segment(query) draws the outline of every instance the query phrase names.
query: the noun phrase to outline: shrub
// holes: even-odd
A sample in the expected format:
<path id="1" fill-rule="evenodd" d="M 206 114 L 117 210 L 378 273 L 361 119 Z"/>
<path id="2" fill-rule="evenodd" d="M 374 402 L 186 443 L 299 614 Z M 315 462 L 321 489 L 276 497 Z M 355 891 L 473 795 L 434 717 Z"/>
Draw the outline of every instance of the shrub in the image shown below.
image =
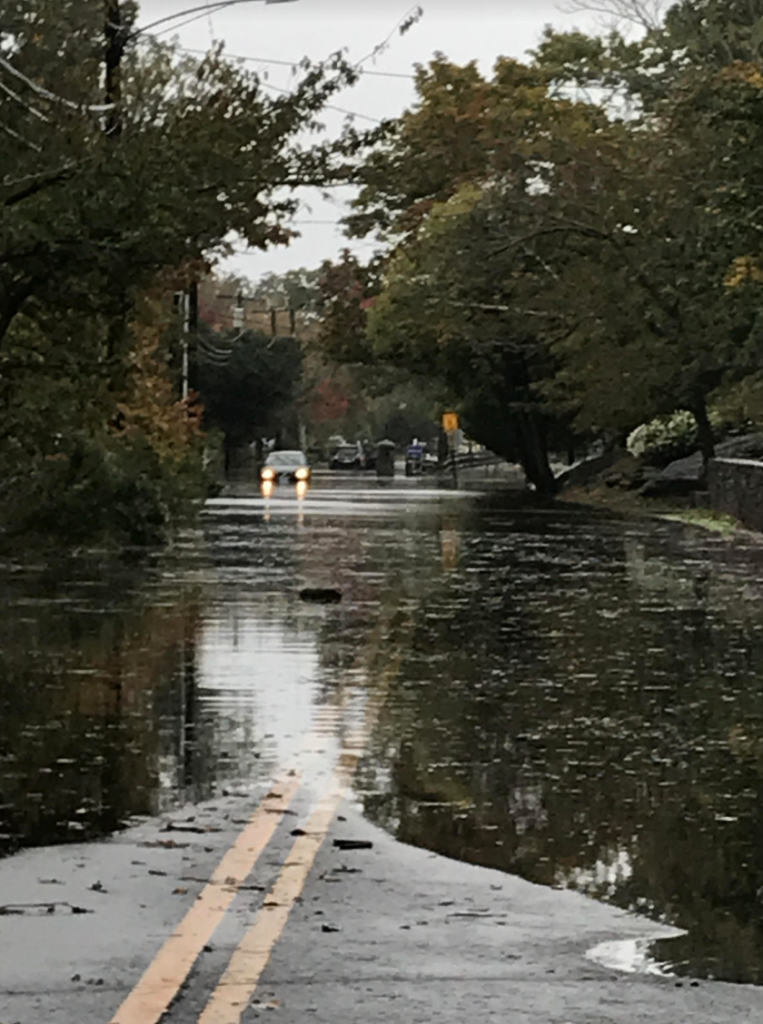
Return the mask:
<path id="1" fill-rule="evenodd" d="M 682 410 L 669 416 L 658 417 L 636 428 L 627 438 L 626 445 L 629 452 L 646 464 L 660 466 L 664 466 L 673 461 L 691 454 L 696 449 L 698 440 L 698 430 L 696 420 L 690 412 Z"/>

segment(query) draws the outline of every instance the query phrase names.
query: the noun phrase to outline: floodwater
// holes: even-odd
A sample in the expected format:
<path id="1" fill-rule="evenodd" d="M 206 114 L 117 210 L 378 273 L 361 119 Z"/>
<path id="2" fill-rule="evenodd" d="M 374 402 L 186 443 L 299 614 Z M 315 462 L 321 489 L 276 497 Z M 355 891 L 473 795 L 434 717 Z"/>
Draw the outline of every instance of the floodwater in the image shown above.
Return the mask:
<path id="1" fill-rule="evenodd" d="M 471 491 L 438 491 L 422 480 L 392 484 L 320 477 L 302 499 L 284 487 L 265 500 L 254 490 L 210 503 L 202 525 L 168 551 L 129 565 L 99 554 L 0 563 L 0 851 L 106 835 L 138 816 L 260 784 L 298 748 L 320 708 L 355 714 L 371 697 L 377 709 L 355 787 L 367 815 L 402 840 L 552 886 L 573 888 L 676 926 L 686 933 L 638 951 L 643 969 L 763 984 L 763 541 L 731 540 L 669 522 L 623 520 L 566 505 L 538 509 L 479 480 Z M 311 606 L 298 600 L 303 586 L 336 586 L 344 595 L 340 605 Z"/>

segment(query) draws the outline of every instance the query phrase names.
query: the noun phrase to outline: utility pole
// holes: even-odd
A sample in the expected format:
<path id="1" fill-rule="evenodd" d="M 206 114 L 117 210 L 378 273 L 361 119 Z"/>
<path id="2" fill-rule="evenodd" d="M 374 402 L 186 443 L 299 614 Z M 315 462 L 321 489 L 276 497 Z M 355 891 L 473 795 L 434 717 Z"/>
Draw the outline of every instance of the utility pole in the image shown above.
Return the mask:
<path id="1" fill-rule="evenodd" d="M 289 336 L 296 337 L 297 330 L 297 320 L 296 311 L 289 306 L 275 307 L 268 303 L 267 309 L 259 310 L 260 315 L 268 318 L 268 324 L 265 333 L 269 333 L 273 339 L 278 335 L 278 318 L 279 314 L 287 315 L 289 323 Z M 263 302 L 267 300 L 260 296 L 252 295 L 245 295 L 240 291 L 235 295 L 224 293 L 217 293 L 217 298 L 236 300 L 236 304 L 233 308 L 232 325 L 234 329 L 241 329 L 246 327 L 246 302 Z"/>
<path id="2" fill-rule="evenodd" d="M 126 45 L 128 34 L 122 20 L 119 0 L 104 0 L 105 16 L 105 50 L 104 54 L 105 70 L 105 101 L 113 107 L 107 115 L 106 134 L 111 137 L 120 136 L 122 129 L 122 122 L 120 106 L 121 100 L 121 61 Z"/>
<path id="3" fill-rule="evenodd" d="M 182 314 L 181 367 L 181 396 L 183 401 L 187 400 L 190 390 L 190 345 L 192 336 L 196 334 L 198 327 L 198 283 L 194 280 L 181 292 L 176 294 L 176 309 Z"/>
<path id="4" fill-rule="evenodd" d="M 181 351 L 182 351 L 181 390 L 181 397 L 183 401 L 187 400 L 189 392 L 189 344 L 190 322 L 190 295 L 188 291 L 183 291 L 182 297 L 183 333 Z"/>

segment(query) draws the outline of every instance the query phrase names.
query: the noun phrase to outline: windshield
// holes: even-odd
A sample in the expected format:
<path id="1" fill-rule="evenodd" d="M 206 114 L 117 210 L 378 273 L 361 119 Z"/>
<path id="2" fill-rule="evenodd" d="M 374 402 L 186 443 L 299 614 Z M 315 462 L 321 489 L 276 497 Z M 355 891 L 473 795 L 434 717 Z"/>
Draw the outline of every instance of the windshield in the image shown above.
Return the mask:
<path id="1" fill-rule="evenodd" d="M 337 455 L 346 456 L 357 457 L 358 451 L 355 446 L 343 446 L 337 450 Z"/>
<path id="2" fill-rule="evenodd" d="M 300 451 L 281 451 L 271 453 L 267 459 L 266 464 L 274 467 L 280 467 L 303 466 L 307 464 L 306 456 Z"/>

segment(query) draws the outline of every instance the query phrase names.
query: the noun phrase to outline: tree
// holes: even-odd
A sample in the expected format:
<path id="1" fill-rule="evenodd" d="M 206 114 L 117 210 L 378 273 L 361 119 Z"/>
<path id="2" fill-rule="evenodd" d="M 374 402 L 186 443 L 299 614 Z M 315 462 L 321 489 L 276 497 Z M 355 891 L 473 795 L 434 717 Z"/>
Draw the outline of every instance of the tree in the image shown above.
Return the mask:
<path id="1" fill-rule="evenodd" d="M 533 412 L 534 429 L 519 453 L 530 478 L 543 490 L 551 489 L 548 474 L 529 450 L 544 448 L 537 415 L 554 424 L 549 412 L 572 417 L 578 430 L 625 431 L 656 414 L 688 408 L 695 416 L 705 459 L 714 453 L 707 405 L 718 388 L 749 375 L 760 361 L 758 252 L 762 249 L 753 179 L 759 159 L 759 97 L 763 76 L 751 65 L 673 67 L 650 93 L 631 91 L 641 115 L 623 118 L 592 103 L 572 102 L 555 93 L 574 72 L 599 85 L 616 72 L 610 45 L 606 62 L 592 60 L 603 48 L 583 38 L 560 41 L 558 50 L 546 49 L 534 68 L 499 61 L 494 82 L 481 88 L 473 67 L 463 76 L 435 61 L 425 99 L 402 119 L 393 141 L 366 165 L 369 183 L 357 202 L 398 247 L 382 294 L 372 315 L 372 332 L 387 355 L 401 361 L 426 351 L 432 372 L 447 373 L 463 401 L 469 393 L 494 432 L 520 410 Z M 619 81 L 625 84 L 645 52 L 626 48 Z M 443 133 L 430 161 L 428 144 L 434 129 Z M 472 188 L 469 212 L 458 207 Z M 516 418 L 511 433 L 522 435 Z M 350 228 L 365 226 L 353 217 Z"/>
<path id="2" fill-rule="evenodd" d="M 305 149 L 300 140 L 317 126 L 316 115 L 332 93 L 355 77 L 339 56 L 315 67 L 306 67 L 291 93 L 272 99 L 266 95 L 257 77 L 225 59 L 219 48 L 200 60 L 182 57 L 170 47 L 146 40 L 132 31 L 133 5 L 124 5 L 119 33 L 119 91 L 104 105 L 98 54 L 104 50 L 104 9 L 81 0 L 62 5 L 45 0 L 15 5 L 2 26 L 0 76 L 4 86 L 1 125 L 7 139 L 0 158 L 0 203 L 4 212 L 0 245 L 0 342 L 20 310 L 36 316 L 49 309 L 97 309 L 112 317 L 121 317 L 131 288 L 143 288 L 160 269 L 226 249 L 226 239 L 233 230 L 256 248 L 287 241 L 292 233 L 287 223 L 296 203 L 282 188 L 330 178 L 334 150 L 327 144 Z M 116 116 L 120 131 L 108 129 Z"/>
<path id="3" fill-rule="evenodd" d="M 301 372 L 302 358 L 299 342 L 292 338 L 272 338 L 264 334 L 248 331 L 235 338 L 231 347 L 213 335 L 200 347 L 198 368 L 199 388 L 205 411 L 205 426 L 222 430 L 225 436 L 226 468 L 234 450 L 265 436 L 277 434 L 289 426 L 286 417 L 293 404 Z"/>
<path id="4" fill-rule="evenodd" d="M 414 246 L 397 254 L 390 262 L 384 288 L 369 315 L 369 335 L 378 359 L 403 363 L 414 370 L 442 380 L 459 403 L 467 432 L 496 452 L 520 463 L 539 494 L 550 495 L 556 490 L 548 459 L 548 446 L 553 437 L 552 418 L 535 386 L 551 372 L 552 362 L 547 348 L 523 321 L 521 310 L 512 308 L 512 286 L 504 277 L 505 264 L 485 259 L 496 242 L 495 226 L 483 194 L 473 188 L 465 188 L 447 203 L 434 206 Z"/>
<path id="5" fill-rule="evenodd" d="M 761 357 L 758 256 L 763 241 L 755 212 L 759 204 L 753 179 L 760 156 L 759 106 L 763 79 L 756 64 L 719 65 L 717 53 L 686 46 L 689 37 L 677 35 L 673 8 L 661 38 L 677 49 L 662 69 L 653 73 L 648 92 L 633 71 L 635 64 L 622 68 L 623 80 L 640 108 L 640 115 L 620 124 L 618 146 L 588 158 L 594 190 L 585 183 L 554 212 L 554 221 L 536 228 L 533 241 L 556 274 L 556 309 L 589 309 L 589 316 L 554 344 L 562 367 L 549 394 L 570 399 L 570 408 L 577 408 L 578 423 L 627 429 L 654 415 L 688 408 L 697 420 L 703 454 L 707 460 L 714 451 L 707 407 L 716 393 L 755 372 Z M 548 37 L 542 60 L 554 57 L 557 69 L 594 66 L 559 59 L 571 41 Z M 560 239 L 575 248 L 575 261 L 550 253 Z M 586 49 L 572 40 L 578 58 Z M 653 60 L 653 39 L 644 52 Z"/>
<path id="6" fill-rule="evenodd" d="M 537 326 L 508 308 L 516 276 L 522 274 L 521 260 L 506 274 L 506 261 L 495 261 L 493 251 L 507 251 L 499 219 L 482 202 L 483 194 L 508 196 L 524 221 L 558 187 L 573 150 L 580 151 L 606 128 L 607 119 L 598 107 L 551 94 L 545 70 L 500 58 L 491 81 L 484 80 L 473 63 L 461 69 L 440 57 L 417 72 L 418 103 L 402 117 L 392 138 L 366 161 L 360 175 L 364 184 L 347 227 L 352 233 L 379 230 L 394 248 L 384 286 L 370 316 L 374 355 L 441 378 L 460 400 L 471 435 L 508 457 L 519 459 L 537 490 L 548 495 L 556 489 L 548 459 L 548 445 L 554 433 L 564 433 L 536 387 L 553 364 Z M 370 290 L 356 270 L 348 279 L 342 304 L 344 323 L 334 314 L 335 334 L 344 340 L 343 357 L 364 358 L 364 306 Z"/>
<path id="7" fill-rule="evenodd" d="M 92 507 L 117 499 L 140 524 L 142 502 L 148 519 L 165 521 L 171 479 L 180 463 L 159 450 L 145 414 L 135 415 L 135 390 L 145 352 L 139 308 L 145 295 L 160 285 L 170 291 L 195 284 L 230 247 L 231 232 L 261 249 L 290 240 L 295 185 L 344 180 L 363 137 L 349 129 L 340 143 L 311 143 L 320 111 L 330 96 L 357 76 L 339 54 L 318 65 L 302 64 L 290 94 L 269 98 L 259 80 L 216 48 L 198 60 L 135 30 L 136 5 L 126 0 L 9 0 L 0 18 L 0 339 L 0 463 L 9 496 L 25 498 L 7 517 L 15 526 L 34 520 L 56 528 L 59 520 L 48 514 L 64 491 L 72 498 L 70 523 L 79 538 L 89 517 L 76 515 L 74 495 Z M 154 379 L 172 389 L 163 360 L 173 369 L 172 332 L 155 328 Z M 189 407 L 174 408 L 175 394 L 149 403 L 155 414 L 189 418 Z M 200 447 L 188 437 L 185 454 L 200 467 Z M 158 512 L 139 493 L 142 481 L 150 481 Z"/>
<path id="8" fill-rule="evenodd" d="M 426 66 L 416 68 L 416 104 L 402 115 L 386 139 L 364 160 L 356 176 L 362 188 L 346 221 L 349 235 L 365 236 L 375 230 L 393 243 L 412 238 L 434 204 L 446 201 L 464 184 L 490 181 L 498 177 L 522 189 L 529 189 L 543 167 L 553 161 L 555 150 L 576 134 L 595 130 L 607 122 L 603 113 L 593 104 L 579 103 L 553 93 L 549 87 L 551 79 L 545 68 L 499 57 L 491 80 L 484 79 L 474 62 L 462 67 L 451 63 L 441 53 Z"/>

